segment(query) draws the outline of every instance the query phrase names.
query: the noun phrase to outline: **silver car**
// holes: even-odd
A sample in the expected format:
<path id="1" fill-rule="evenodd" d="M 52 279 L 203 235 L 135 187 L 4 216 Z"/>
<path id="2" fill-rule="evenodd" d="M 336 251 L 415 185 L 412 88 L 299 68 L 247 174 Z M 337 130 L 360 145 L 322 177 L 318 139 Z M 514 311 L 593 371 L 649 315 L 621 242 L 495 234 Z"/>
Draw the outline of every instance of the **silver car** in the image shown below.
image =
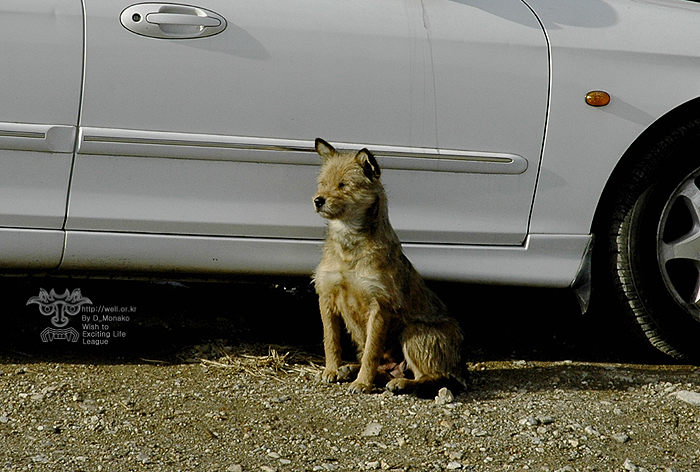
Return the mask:
<path id="1" fill-rule="evenodd" d="M 311 204 L 319 161 L 312 148 L 318 135 L 341 148 L 369 148 L 378 156 L 389 195 L 392 221 L 414 265 L 429 279 L 575 288 L 585 307 L 592 282 L 597 292 L 617 297 L 626 316 L 632 316 L 655 346 L 676 357 L 700 357 L 700 43 L 700 4 L 685 0 L 298 0 L 193 0 L 189 4 L 101 0 L 3 0 L 0 10 L 0 170 L 0 267 L 7 273 L 100 273 L 171 277 L 223 277 L 233 273 L 309 274 L 318 260 L 325 225 Z"/>

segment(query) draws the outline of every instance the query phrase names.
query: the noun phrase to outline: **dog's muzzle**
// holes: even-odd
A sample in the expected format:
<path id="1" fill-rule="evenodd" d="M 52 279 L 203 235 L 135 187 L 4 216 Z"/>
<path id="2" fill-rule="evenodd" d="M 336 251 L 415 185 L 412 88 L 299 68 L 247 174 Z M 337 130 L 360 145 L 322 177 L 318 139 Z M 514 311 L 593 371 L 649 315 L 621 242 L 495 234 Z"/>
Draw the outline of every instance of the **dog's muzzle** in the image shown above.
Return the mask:
<path id="1" fill-rule="evenodd" d="M 314 198 L 314 204 L 317 211 L 321 209 L 324 205 L 326 201 L 324 197 L 319 197 L 321 196 Z"/>

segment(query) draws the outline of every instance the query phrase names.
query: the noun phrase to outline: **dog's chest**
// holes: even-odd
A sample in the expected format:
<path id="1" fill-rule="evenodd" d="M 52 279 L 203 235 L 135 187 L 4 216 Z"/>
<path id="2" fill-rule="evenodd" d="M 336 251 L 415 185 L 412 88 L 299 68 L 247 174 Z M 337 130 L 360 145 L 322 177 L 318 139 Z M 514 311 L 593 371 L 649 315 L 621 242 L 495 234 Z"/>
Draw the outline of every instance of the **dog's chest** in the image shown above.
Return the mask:
<path id="1" fill-rule="evenodd" d="M 395 298 L 396 287 L 392 285 L 391 264 L 386 264 L 385 251 L 378 250 L 367 241 L 353 241 L 354 244 L 343 244 L 348 238 L 340 238 L 338 234 L 334 234 L 326 243 L 324 247 L 324 254 L 316 272 L 316 283 L 319 293 L 329 294 L 333 303 L 347 321 L 352 321 L 362 324 L 366 323 L 371 307 L 375 307 L 391 305 Z"/>
<path id="2" fill-rule="evenodd" d="M 365 339 L 367 327 L 375 296 L 373 292 L 367 285 L 367 281 L 353 273 L 346 273 L 342 274 L 337 274 L 338 278 L 331 291 L 331 296 L 332 302 L 340 313 L 348 330 L 352 335 L 356 342 L 361 343 Z"/>
<path id="3" fill-rule="evenodd" d="M 330 300 L 347 321 L 351 321 L 360 324 L 365 324 L 369 315 L 371 306 L 378 304 L 379 300 L 385 298 L 385 288 L 380 279 L 371 272 L 365 272 L 354 269 L 345 268 L 340 264 L 334 267 L 320 268 L 316 275 L 316 284 L 318 289 L 329 296 Z"/>

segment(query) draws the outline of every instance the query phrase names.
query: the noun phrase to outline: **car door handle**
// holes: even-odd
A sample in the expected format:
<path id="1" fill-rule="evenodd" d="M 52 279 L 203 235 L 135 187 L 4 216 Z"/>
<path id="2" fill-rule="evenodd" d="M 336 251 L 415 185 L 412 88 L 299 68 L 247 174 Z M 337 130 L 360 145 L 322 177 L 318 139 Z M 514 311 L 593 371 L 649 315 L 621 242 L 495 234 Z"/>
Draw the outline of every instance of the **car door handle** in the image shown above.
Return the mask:
<path id="1" fill-rule="evenodd" d="M 147 22 L 159 25 L 177 25 L 188 26 L 211 27 L 217 27 L 221 25 L 221 21 L 220 19 L 207 16 L 198 16 L 194 14 L 162 13 L 151 13 L 146 16 Z"/>
<path id="2" fill-rule="evenodd" d="M 144 36 L 165 39 L 189 39 L 206 37 L 215 35 L 226 29 L 227 23 L 224 17 L 212 11 L 198 7 L 166 3 L 141 3 L 129 7 L 122 11 L 120 18 L 121 23 L 128 31 Z"/>

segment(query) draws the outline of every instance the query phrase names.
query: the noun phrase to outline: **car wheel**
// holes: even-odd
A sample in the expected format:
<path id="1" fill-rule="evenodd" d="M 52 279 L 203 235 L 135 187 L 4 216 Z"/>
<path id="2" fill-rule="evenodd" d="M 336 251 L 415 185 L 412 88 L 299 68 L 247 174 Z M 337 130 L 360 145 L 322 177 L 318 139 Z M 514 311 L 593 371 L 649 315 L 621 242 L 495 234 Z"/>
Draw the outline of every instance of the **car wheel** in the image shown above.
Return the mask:
<path id="1" fill-rule="evenodd" d="M 681 128 L 649 148 L 621 186 L 612 216 L 609 242 L 610 266 L 614 290 L 638 328 L 657 349 L 678 359 L 700 360 L 700 138 L 700 123 L 693 122 Z"/>

